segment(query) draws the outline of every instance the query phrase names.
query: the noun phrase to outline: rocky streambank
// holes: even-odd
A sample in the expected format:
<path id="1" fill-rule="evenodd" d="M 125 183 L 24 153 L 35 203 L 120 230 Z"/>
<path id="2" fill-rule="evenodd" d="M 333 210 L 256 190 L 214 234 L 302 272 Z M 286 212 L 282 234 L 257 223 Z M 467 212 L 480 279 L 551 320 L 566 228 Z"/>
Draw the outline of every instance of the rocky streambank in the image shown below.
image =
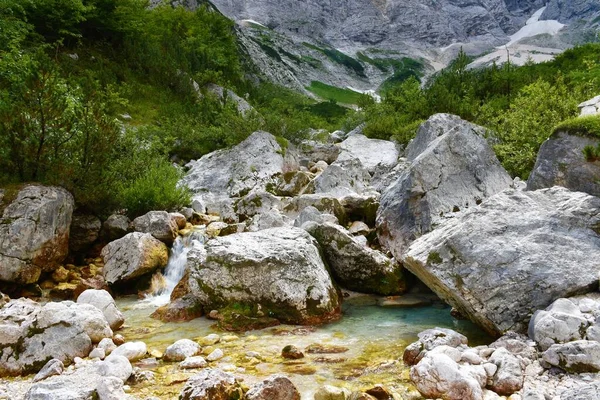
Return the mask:
<path id="1" fill-rule="evenodd" d="M 13 299 L 3 296 L 0 312 L 0 376 L 26 376 L 0 385 L 0 396 L 30 399 L 151 398 L 152 392 L 136 390 L 158 379 L 162 385 L 175 387 L 180 399 L 298 399 L 302 391 L 293 376 L 313 375 L 318 371 L 300 359 L 311 348 L 330 355 L 310 362 L 352 365 L 352 358 L 335 355 L 341 344 L 278 348 L 267 362 L 261 352 L 238 352 L 254 331 L 284 324 L 309 326 L 290 331 L 295 337 L 342 318 L 342 305 L 349 290 L 387 297 L 379 303 L 401 307 L 446 301 L 457 318 L 468 318 L 498 340 L 490 344 L 469 347 L 467 337 L 446 328 L 425 329 L 414 344 L 380 350 L 388 359 L 346 375 L 350 381 L 381 370 L 391 371 L 385 382 L 369 382 L 351 390 L 326 385 L 327 377 L 314 378 L 323 385 L 309 395 L 315 399 L 388 399 L 411 398 L 478 399 L 596 399 L 600 383 L 600 302 L 598 290 L 600 241 L 598 213 L 600 202 L 592 182 L 600 168 L 583 157 L 583 147 L 598 140 L 566 131 L 555 134 L 543 147 L 529 182 L 513 181 L 494 155 L 490 133 L 455 116 L 438 113 L 423 124 L 406 150 L 391 142 L 366 138 L 357 130 L 294 144 L 265 132 L 256 132 L 234 148 L 215 152 L 189 163 L 182 183 L 194 193 L 191 206 L 182 210 L 152 211 L 131 221 L 118 213 L 103 221 L 75 210 L 71 194 L 60 188 L 30 185 L 0 192 L 0 288 Z M 171 301 L 154 311 L 155 327 L 130 326 L 110 294 L 139 293 L 142 297 L 166 291 Z M 220 334 L 177 338 L 160 351 L 142 340 L 165 321 L 188 321 L 198 318 L 212 322 Z M 185 237 L 185 254 L 177 274 L 171 274 L 173 256 Z M 286 365 L 286 375 L 265 376 L 275 358 Z"/>

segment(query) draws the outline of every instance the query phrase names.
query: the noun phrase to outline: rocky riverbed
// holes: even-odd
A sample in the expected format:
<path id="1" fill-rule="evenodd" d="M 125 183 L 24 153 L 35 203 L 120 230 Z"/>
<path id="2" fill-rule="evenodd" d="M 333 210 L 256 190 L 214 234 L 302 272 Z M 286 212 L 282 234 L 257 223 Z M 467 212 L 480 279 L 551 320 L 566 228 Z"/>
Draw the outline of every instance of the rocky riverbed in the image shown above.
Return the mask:
<path id="1" fill-rule="evenodd" d="M 578 140 L 574 132 L 558 132 L 545 143 L 529 183 L 511 179 L 492 152 L 493 134 L 453 115 L 437 114 L 423 124 L 406 150 L 391 142 L 366 138 L 359 129 L 293 144 L 265 132 L 256 132 L 233 149 L 216 151 L 188 164 L 182 181 L 194 194 L 191 206 L 180 210 L 155 210 L 132 220 L 118 213 L 103 221 L 75 210 L 72 196 L 63 189 L 32 184 L 0 191 L 0 288 L 3 292 L 0 313 L 0 398 L 21 399 L 215 399 L 350 400 L 440 398 L 449 400 L 534 399 L 597 399 L 600 388 L 600 295 L 598 291 L 600 244 L 600 202 L 592 184 L 600 174 L 598 163 L 585 162 L 581 150 L 595 139 Z"/>

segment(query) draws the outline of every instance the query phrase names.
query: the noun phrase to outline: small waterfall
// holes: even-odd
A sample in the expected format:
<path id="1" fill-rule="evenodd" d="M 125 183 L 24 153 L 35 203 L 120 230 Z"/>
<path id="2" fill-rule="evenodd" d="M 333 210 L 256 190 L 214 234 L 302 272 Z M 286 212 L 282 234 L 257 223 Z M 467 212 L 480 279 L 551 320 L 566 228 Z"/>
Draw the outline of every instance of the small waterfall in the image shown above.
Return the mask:
<path id="1" fill-rule="evenodd" d="M 152 305 L 158 306 L 162 306 L 169 303 L 171 294 L 176 286 L 182 278 L 185 272 L 185 268 L 187 260 L 187 255 L 190 249 L 196 245 L 201 245 L 205 242 L 205 238 L 202 232 L 198 231 L 194 231 L 186 236 L 178 236 L 172 246 L 168 263 L 164 272 L 165 284 L 155 292 L 146 296 L 144 301 Z"/>

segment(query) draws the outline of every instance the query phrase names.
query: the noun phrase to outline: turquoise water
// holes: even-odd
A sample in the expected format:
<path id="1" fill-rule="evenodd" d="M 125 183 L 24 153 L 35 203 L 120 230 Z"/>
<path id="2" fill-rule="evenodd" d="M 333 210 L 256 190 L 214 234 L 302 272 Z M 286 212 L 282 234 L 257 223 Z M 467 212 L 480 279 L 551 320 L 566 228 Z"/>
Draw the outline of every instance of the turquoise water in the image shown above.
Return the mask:
<path id="1" fill-rule="evenodd" d="M 186 338 L 202 342 L 202 337 L 212 333 L 220 334 L 224 340 L 212 347 L 204 348 L 207 353 L 218 347 L 224 351 L 225 357 L 211 365 L 236 374 L 248 385 L 274 373 L 284 373 L 290 377 L 301 391 L 303 400 L 312 400 L 314 391 L 323 384 L 348 387 L 353 390 L 366 389 L 378 383 L 384 384 L 401 393 L 415 393 L 408 380 L 408 369 L 401 363 L 404 347 L 416 339 L 419 332 L 436 326 L 450 328 L 465 334 L 471 345 L 488 343 L 492 340 L 470 321 L 458 320 L 451 317 L 449 307 L 438 301 L 431 306 L 414 308 L 387 308 L 378 306 L 376 296 L 356 295 L 346 300 L 343 309 L 343 316 L 339 321 L 315 328 L 301 328 L 284 325 L 273 328 L 237 334 L 218 331 L 214 326 L 214 322 L 203 318 L 183 323 L 165 323 L 149 318 L 156 307 L 133 298 L 120 298 L 117 303 L 126 316 L 126 327 L 120 332 L 128 340 L 143 340 L 151 351 L 164 352 L 167 346 L 179 339 Z M 154 395 L 162 399 L 170 399 L 176 397 L 186 379 L 198 371 L 182 371 L 176 364 L 160 363 L 154 368 L 157 378 L 155 383 L 132 386 L 132 394 Z M 306 355 L 304 359 L 291 361 L 280 357 L 281 349 L 290 344 L 297 346 L 301 350 L 314 343 L 347 347 L 349 351 L 339 354 Z M 260 353 L 260 359 L 246 357 L 248 351 Z"/>

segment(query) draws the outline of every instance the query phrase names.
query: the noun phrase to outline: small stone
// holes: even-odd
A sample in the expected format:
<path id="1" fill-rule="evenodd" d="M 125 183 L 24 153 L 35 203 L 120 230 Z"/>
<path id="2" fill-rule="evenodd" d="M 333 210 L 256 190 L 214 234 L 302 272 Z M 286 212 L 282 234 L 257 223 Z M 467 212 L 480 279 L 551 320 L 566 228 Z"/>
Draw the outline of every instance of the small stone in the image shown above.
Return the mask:
<path id="1" fill-rule="evenodd" d="M 115 355 L 123 356 L 129 360 L 129 361 L 133 361 L 141 359 L 146 356 L 147 350 L 146 343 L 139 341 L 135 342 L 128 342 L 121 345 L 111 352 L 111 356 L 117 356 Z"/>
<path id="2" fill-rule="evenodd" d="M 217 348 L 208 355 L 206 359 L 207 361 L 211 362 L 219 360 L 224 357 L 224 354 L 222 350 Z"/>
<path id="3" fill-rule="evenodd" d="M 56 359 L 52 359 L 46 363 L 42 369 L 37 373 L 33 379 L 33 382 L 37 382 L 45 379 L 51 376 L 59 375 L 63 373 L 64 369 L 64 366 L 61 360 Z"/>
<path id="4" fill-rule="evenodd" d="M 179 364 L 179 367 L 183 369 L 192 369 L 203 368 L 207 366 L 207 362 L 203 357 L 199 356 L 192 356 L 194 357 L 189 357 L 187 358 Z"/>
<path id="5" fill-rule="evenodd" d="M 299 350 L 296 346 L 292 345 L 287 345 L 289 346 L 285 346 L 282 350 L 281 356 L 284 358 L 289 359 L 299 359 L 304 357 L 304 356 L 303 352 Z"/>
<path id="6" fill-rule="evenodd" d="M 117 349 L 117 345 L 113 342 L 113 340 L 109 338 L 103 338 L 99 343 L 97 347 L 103 350 L 104 350 L 105 356 L 107 356 L 111 354 L 113 350 Z"/>
<path id="7" fill-rule="evenodd" d="M 120 334 L 117 334 L 113 335 L 113 341 L 115 345 L 119 346 L 125 343 L 125 338 Z"/>
<path id="8" fill-rule="evenodd" d="M 207 317 L 210 319 L 215 320 L 219 319 L 219 312 L 216 310 L 211 310 L 208 315 Z"/>
<path id="9" fill-rule="evenodd" d="M 91 353 L 90 351 L 89 358 L 93 359 L 96 358 L 103 360 L 105 357 L 106 356 L 105 351 L 103 348 L 96 347 Z"/>
<path id="10" fill-rule="evenodd" d="M 348 389 L 336 387 L 335 386 L 325 385 L 317 390 L 314 396 L 314 400 L 346 400 L 350 397 L 351 393 Z"/>
<path id="11" fill-rule="evenodd" d="M 219 343 L 221 339 L 221 337 L 217 334 L 210 334 L 200 339 L 199 340 L 200 344 L 205 346 L 209 345 L 213 345 Z"/>
<path id="12" fill-rule="evenodd" d="M 164 361 L 182 361 L 189 357 L 194 356 L 200 352 L 200 345 L 192 340 L 186 339 L 182 339 L 177 341 L 173 344 L 167 347 L 164 357 Z"/>

